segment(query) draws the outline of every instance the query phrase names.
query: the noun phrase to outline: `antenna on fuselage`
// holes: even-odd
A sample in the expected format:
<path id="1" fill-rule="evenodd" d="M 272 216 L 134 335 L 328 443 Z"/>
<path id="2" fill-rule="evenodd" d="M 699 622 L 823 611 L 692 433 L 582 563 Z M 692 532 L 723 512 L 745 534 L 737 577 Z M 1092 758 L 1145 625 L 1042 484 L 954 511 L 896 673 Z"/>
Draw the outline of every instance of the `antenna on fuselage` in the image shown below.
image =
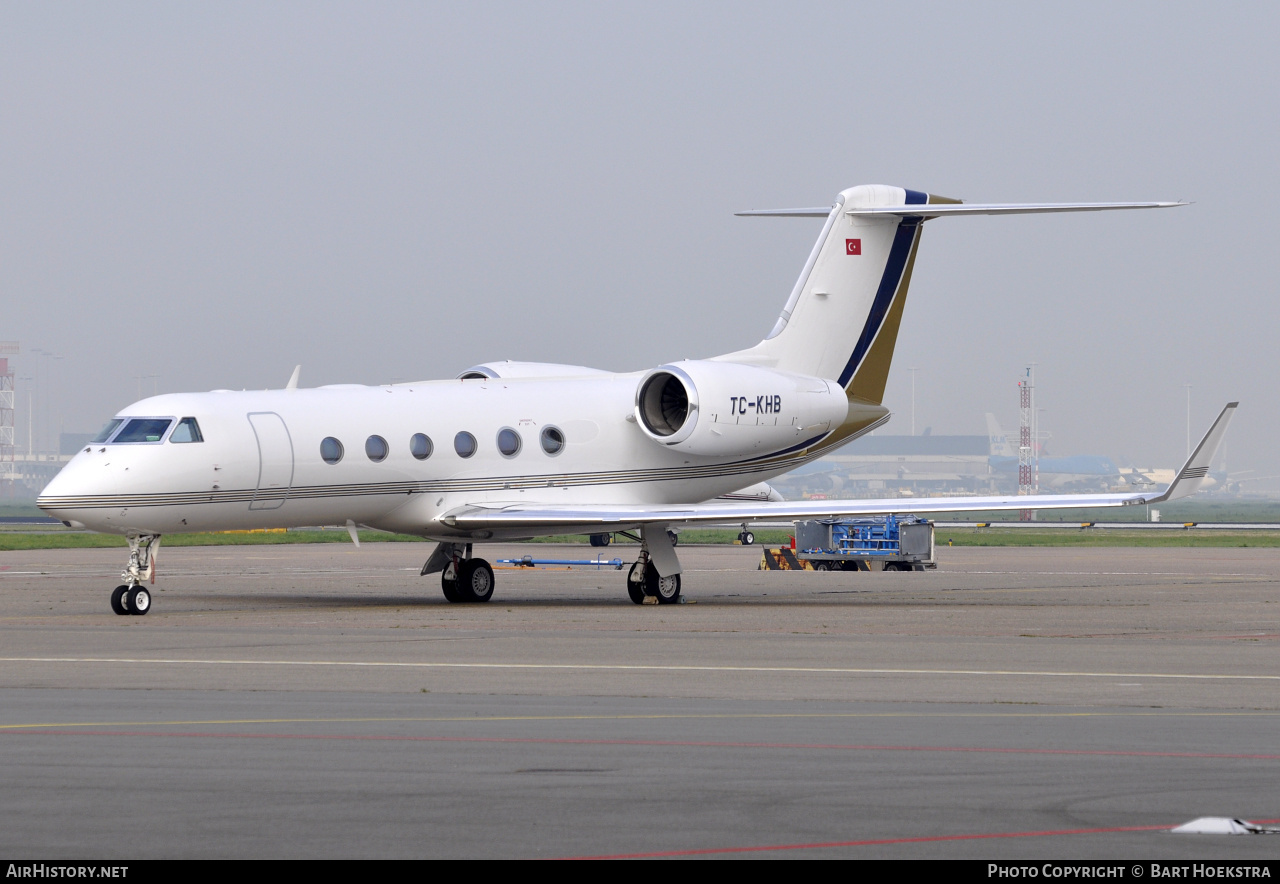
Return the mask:
<path id="1" fill-rule="evenodd" d="M 293 390 L 297 389 L 300 376 L 301 365 L 300 364 L 295 367 L 291 376 L 284 389 L 289 390 Z"/>

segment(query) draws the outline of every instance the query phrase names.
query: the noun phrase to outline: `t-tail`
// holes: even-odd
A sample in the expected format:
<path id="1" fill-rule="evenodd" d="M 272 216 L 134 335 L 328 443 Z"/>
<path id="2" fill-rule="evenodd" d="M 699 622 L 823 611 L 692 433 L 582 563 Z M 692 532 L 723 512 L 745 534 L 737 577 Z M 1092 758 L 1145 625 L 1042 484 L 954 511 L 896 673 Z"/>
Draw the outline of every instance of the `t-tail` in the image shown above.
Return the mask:
<path id="1" fill-rule="evenodd" d="M 771 333 L 754 347 L 717 358 L 726 361 L 765 366 L 789 372 L 839 381 L 851 402 L 881 405 L 899 329 L 924 221 L 945 215 L 1012 214 L 1178 206 L 1177 202 L 1039 204 L 968 204 L 949 198 L 888 185 L 862 185 L 841 192 L 832 207 L 750 211 L 741 215 L 808 217 L 825 217 L 826 223 Z"/>

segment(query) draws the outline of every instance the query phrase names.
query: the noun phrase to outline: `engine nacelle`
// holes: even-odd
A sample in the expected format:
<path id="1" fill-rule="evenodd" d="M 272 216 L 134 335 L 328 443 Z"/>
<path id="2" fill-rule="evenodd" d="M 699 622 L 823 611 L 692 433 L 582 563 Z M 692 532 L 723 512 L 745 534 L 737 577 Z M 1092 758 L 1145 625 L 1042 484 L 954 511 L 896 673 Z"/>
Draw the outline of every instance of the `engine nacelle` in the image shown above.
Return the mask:
<path id="1" fill-rule="evenodd" d="M 848 414 L 848 399 L 837 382 L 746 365 L 711 361 L 686 361 L 659 367 L 645 374 L 637 388 L 634 415 L 643 432 L 657 443 L 689 453 L 712 456 L 733 456 L 774 453 L 803 444 L 839 426 Z"/>

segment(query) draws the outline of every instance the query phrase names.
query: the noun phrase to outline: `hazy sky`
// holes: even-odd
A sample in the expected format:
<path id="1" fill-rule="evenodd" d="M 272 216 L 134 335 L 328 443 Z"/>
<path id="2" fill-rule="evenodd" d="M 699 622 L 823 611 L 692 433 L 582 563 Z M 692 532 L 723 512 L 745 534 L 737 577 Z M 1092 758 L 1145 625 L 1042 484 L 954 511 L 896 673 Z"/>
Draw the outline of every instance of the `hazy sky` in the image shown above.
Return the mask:
<path id="1" fill-rule="evenodd" d="M 1193 206 L 1158 212 L 932 220 L 925 231 L 885 403 L 898 413 L 888 432 L 910 432 L 911 366 L 917 371 L 916 426 L 938 433 L 985 433 L 984 411 L 1016 425 L 1016 379 L 1032 360 L 1052 454 L 1099 453 L 1142 465 L 1173 466 L 1184 456 L 1186 383 L 1192 383 L 1193 436 L 1232 398 L 1242 403 L 1227 444 L 1230 469 L 1280 475 L 1274 247 L 1277 156 L 1280 8 L 1266 4 L 760 4 L 0 3 L 0 12 L 0 339 L 21 340 L 20 376 L 37 376 L 38 430 L 89 431 L 143 392 L 281 386 L 300 362 L 303 385 L 450 377 L 478 362 L 507 358 L 568 362 L 629 371 L 752 345 L 770 329 L 822 225 L 818 220 L 734 218 L 739 209 L 821 205 L 854 183 L 891 183 L 972 201 L 1193 200 Z M 19 381 L 19 438 L 26 442 L 26 382 Z"/>

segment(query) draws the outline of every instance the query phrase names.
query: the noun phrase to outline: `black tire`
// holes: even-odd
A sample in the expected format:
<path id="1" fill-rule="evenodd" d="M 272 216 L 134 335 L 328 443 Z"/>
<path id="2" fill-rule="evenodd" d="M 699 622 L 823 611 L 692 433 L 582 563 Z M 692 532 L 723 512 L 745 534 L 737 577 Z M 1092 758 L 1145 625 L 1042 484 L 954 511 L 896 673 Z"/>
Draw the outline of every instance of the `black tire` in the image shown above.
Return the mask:
<path id="1" fill-rule="evenodd" d="M 151 604 L 151 597 L 149 591 L 141 586 L 131 588 L 126 592 L 124 597 L 126 605 L 130 614 L 135 615 L 145 615 L 150 610 Z"/>
<path id="2" fill-rule="evenodd" d="M 747 531 L 740 536 L 742 544 L 746 546 L 752 546 L 755 540 L 753 532 Z"/>
<path id="3" fill-rule="evenodd" d="M 450 565 L 446 567 L 442 574 L 441 583 L 443 595 L 449 603 L 460 603 L 464 600 L 458 590 L 456 570 L 453 578 L 448 577 Z"/>
<path id="4" fill-rule="evenodd" d="M 813 563 L 813 570 L 818 571 L 827 571 L 831 570 L 831 565 L 825 561 L 818 561 Z"/>
<path id="5" fill-rule="evenodd" d="M 664 578 L 659 576 L 655 566 L 649 562 L 645 572 L 645 588 L 646 594 L 655 596 L 660 604 L 676 604 L 680 602 L 681 588 L 681 581 L 679 573 Z"/>
<path id="6" fill-rule="evenodd" d="M 643 580 L 635 580 L 633 577 L 640 566 L 638 561 L 631 566 L 626 583 L 628 595 L 632 602 L 638 605 L 643 605 L 645 597 L 645 586 Z"/>
<path id="7" fill-rule="evenodd" d="M 673 547 L 677 546 L 679 541 L 678 535 L 675 531 L 668 530 L 667 533 Z"/>
<path id="8" fill-rule="evenodd" d="M 129 588 L 127 585 L 122 585 L 115 588 L 112 593 L 110 602 L 113 612 L 118 615 L 128 615 L 129 611 L 126 604 L 125 596 Z"/>
<path id="9" fill-rule="evenodd" d="M 611 534 L 607 533 L 601 534 L 593 534 L 589 536 L 589 542 L 592 547 L 606 547 L 610 545 L 611 541 Z"/>
<path id="10" fill-rule="evenodd" d="M 492 568 L 484 559 L 469 559 L 462 564 L 457 585 L 457 591 L 463 601 L 470 603 L 484 603 L 490 600 L 494 592 L 495 580 Z"/>

